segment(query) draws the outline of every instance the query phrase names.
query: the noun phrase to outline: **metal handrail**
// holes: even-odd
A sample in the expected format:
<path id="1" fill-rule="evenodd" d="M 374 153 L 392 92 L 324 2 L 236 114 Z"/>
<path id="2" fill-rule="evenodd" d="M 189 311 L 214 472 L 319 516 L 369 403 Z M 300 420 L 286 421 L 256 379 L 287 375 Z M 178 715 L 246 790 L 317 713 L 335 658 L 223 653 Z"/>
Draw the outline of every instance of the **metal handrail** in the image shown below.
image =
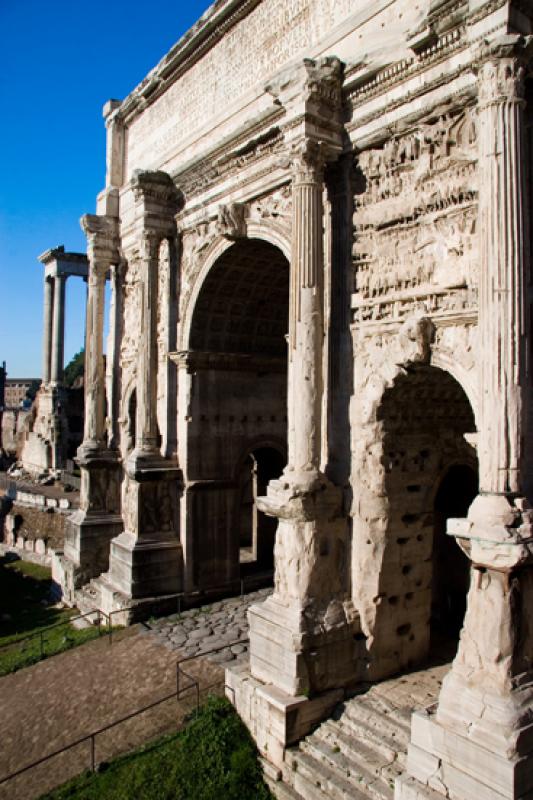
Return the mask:
<path id="1" fill-rule="evenodd" d="M 236 645 L 249 644 L 249 638 L 238 640 L 210 650 L 201 652 L 181 659 L 176 662 L 176 694 L 178 702 L 181 695 L 186 691 L 194 687 L 196 689 L 197 711 L 199 708 L 200 682 L 181 667 L 184 662 L 193 661 L 201 657 L 214 654 Z M 190 684 L 182 688 L 180 682 L 180 674 L 191 680 Z M 213 688 L 209 686 L 203 688 Z"/>
<path id="2" fill-rule="evenodd" d="M 181 668 L 183 662 L 190 661 L 219 652 L 236 645 L 249 643 L 249 639 L 242 639 L 195 655 L 186 657 L 176 662 L 176 689 L 170 694 L 142 707 L 119 719 L 114 721 L 103 727 L 98 729 L 31 763 L 0 779 L 0 786 L 38 766 L 86 742 L 91 742 L 91 771 L 96 772 L 96 760 L 95 756 L 96 744 L 96 737 L 120 724 L 129 720 L 173 698 L 178 702 L 183 693 L 189 689 L 194 687 L 196 691 L 196 710 L 199 710 L 199 701 L 201 689 L 199 681 Z M 180 687 L 180 673 L 191 680 L 191 685 Z M 204 691 L 219 685 L 219 682 L 202 688 Z"/>
<path id="3" fill-rule="evenodd" d="M 97 620 L 97 624 L 100 636 L 102 635 L 101 630 L 102 617 L 108 619 L 108 627 L 110 624 L 109 619 L 109 615 L 98 609 L 94 609 L 90 611 L 51 625 L 40 629 L 39 630 L 16 639 L 10 642 L 0 645 L 0 651 L 17 646 L 27 641 L 38 637 L 40 641 L 40 653 L 42 658 L 44 653 L 43 648 L 45 634 L 50 631 L 63 626 L 71 624 L 72 622 L 92 616 L 96 616 Z"/>

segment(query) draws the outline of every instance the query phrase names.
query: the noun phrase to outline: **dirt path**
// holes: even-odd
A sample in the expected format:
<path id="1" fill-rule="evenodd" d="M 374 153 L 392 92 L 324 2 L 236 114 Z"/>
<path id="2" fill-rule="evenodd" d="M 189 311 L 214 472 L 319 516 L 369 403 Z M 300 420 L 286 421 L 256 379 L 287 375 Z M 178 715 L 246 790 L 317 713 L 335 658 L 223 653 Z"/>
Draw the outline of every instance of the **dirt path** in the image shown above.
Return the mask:
<path id="1" fill-rule="evenodd" d="M 0 779 L 52 752 L 174 691 L 176 684 L 176 663 L 180 652 L 171 652 L 136 625 L 115 637 L 111 647 L 107 637 L 92 642 L 0 679 Z M 96 763 L 101 762 L 175 729 L 194 703 L 194 691 L 178 704 L 174 698 L 96 737 Z M 87 742 L 0 786 L 0 800 L 31 800 L 82 771 L 91 763 L 91 743 Z M 188 664 L 187 671 L 201 680 L 201 686 L 223 683 L 223 668 L 203 659 Z"/>

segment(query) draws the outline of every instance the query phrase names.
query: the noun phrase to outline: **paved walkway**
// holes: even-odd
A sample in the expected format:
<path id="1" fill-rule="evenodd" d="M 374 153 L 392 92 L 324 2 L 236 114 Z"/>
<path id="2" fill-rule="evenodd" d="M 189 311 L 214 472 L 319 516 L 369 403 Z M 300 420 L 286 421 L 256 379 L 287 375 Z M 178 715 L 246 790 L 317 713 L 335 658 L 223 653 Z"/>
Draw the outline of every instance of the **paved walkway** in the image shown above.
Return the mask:
<path id="1" fill-rule="evenodd" d="M 52 752 L 174 691 L 176 684 L 176 663 L 179 653 L 167 649 L 138 625 L 115 636 L 111 647 L 107 636 L 0 679 L 0 779 Z M 96 761 L 101 762 L 174 729 L 194 704 L 194 692 L 179 703 L 172 699 L 96 738 Z M 0 800 L 32 800 L 90 765 L 90 742 L 86 742 L 0 787 Z M 190 662 L 188 672 L 198 678 L 203 688 L 217 684 L 221 692 L 224 677 L 223 668 L 204 659 Z"/>
<path id="2" fill-rule="evenodd" d="M 253 604 L 261 602 L 273 592 L 269 588 L 249 593 L 241 597 L 227 599 L 158 620 L 149 625 L 151 635 L 171 650 L 176 650 L 189 657 L 239 641 L 248 637 L 247 609 Z M 215 663 L 224 664 L 244 655 L 248 649 L 246 644 L 238 644 L 208 658 Z"/>

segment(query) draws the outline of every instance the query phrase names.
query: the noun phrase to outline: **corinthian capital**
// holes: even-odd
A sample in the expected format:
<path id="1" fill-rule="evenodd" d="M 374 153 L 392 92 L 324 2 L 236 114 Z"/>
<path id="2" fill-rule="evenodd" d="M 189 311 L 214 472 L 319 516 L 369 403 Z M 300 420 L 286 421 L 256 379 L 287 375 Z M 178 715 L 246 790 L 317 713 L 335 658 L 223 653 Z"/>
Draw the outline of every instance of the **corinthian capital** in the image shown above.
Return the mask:
<path id="1" fill-rule="evenodd" d="M 294 183 L 315 183 L 320 184 L 323 182 L 325 166 L 328 160 L 328 156 L 329 152 L 327 146 L 323 142 L 308 138 L 304 138 L 292 143 L 289 153 L 290 166 L 292 173 Z"/>
<path id="2" fill-rule="evenodd" d="M 479 92 L 479 102 L 481 106 L 497 102 L 520 101 L 524 99 L 526 74 L 533 54 L 533 36 L 524 37 L 512 34 L 503 36 L 485 45 L 481 48 L 476 68 L 478 74 Z"/>
<path id="3" fill-rule="evenodd" d="M 87 252 L 91 270 L 107 272 L 111 263 L 120 263 L 118 222 L 115 218 L 101 215 L 85 214 L 80 220 L 80 224 L 87 238 Z"/>

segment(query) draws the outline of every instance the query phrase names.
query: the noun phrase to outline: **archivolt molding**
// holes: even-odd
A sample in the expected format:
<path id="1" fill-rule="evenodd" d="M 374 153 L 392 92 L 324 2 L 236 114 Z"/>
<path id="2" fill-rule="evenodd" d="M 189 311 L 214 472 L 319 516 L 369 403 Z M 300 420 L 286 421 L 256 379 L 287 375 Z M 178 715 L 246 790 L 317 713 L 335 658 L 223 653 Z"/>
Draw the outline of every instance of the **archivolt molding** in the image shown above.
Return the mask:
<path id="1" fill-rule="evenodd" d="M 185 350 L 189 348 L 190 333 L 197 300 L 204 282 L 215 263 L 234 243 L 235 237 L 221 230 L 219 213 L 217 220 L 203 222 L 193 230 L 184 232 L 182 243 L 182 290 L 180 300 L 180 311 L 179 350 Z M 244 238 L 263 240 L 279 248 L 290 262 L 290 226 L 274 219 L 260 219 L 255 215 L 251 217 L 249 207 L 246 207 L 244 213 L 245 225 Z"/>
<path id="2" fill-rule="evenodd" d="M 385 391 L 392 387 L 398 377 L 415 364 L 424 364 L 442 369 L 450 374 L 458 383 L 466 394 L 477 420 L 479 407 L 475 359 L 477 326 L 473 324 L 437 325 L 427 316 L 418 315 L 408 318 L 397 330 L 370 336 L 357 336 L 354 346 L 355 359 L 354 374 L 354 412 L 357 408 L 357 420 L 353 420 L 358 437 L 362 426 L 377 424 L 377 415 Z"/>

